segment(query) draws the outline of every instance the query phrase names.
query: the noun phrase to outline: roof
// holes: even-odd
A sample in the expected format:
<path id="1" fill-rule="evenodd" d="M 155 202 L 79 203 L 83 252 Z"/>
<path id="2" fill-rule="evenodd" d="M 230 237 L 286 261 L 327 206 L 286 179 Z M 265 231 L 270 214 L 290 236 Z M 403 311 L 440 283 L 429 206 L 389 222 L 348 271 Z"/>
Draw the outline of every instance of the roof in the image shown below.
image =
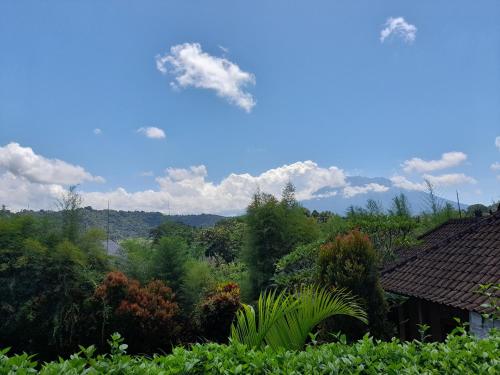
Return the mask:
<path id="1" fill-rule="evenodd" d="M 103 247 L 107 250 L 108 255 L 118 256 L 122 253 L 122 249 L 120 245 L 116 242 L 112 240 L 106 240 L 102 241 L 102 243 Z"/>
<path id="2" fill-rule="evenodd" d="M 417 255 L 430 249 L 444 239 L 454 236 L 461 232 L 472 224 L 478 222 L 480 218 L 455 218 L 449 220 L 426 232 L 417 238 L 420 243 L 416 245 L 399 248 L 395 252 L 395 259 L 387 260 L 382 264 L 383 273 L 388 271 L 404 263 Z"/>
<path id="3" fill-rule="evenodd" d="M 422 236 L 422 244 L 402 251 L 399 258 L 384 268 L 381 277 L 381 284 L 386 291 L 424 299 L 438 303 L 472 311 L 480 312 L 484 310 L 481 306 L 487 298 L 476 293 L 479 284 L 500 283 L 500 210 L 494 214 L 482 219 L 451 220 Z"/>

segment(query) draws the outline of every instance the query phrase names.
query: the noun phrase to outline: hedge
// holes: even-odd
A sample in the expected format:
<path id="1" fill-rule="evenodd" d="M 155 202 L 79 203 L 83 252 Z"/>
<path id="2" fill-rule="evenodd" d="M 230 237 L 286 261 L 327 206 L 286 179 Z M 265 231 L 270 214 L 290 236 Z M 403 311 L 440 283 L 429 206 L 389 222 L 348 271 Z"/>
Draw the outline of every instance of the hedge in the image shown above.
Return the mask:
<path id="1" fill-rule="evenodd" d="M 189 349 L 177 348 L 170 355 L 160 355 L 149 358 L 138 356 L 130 356 L 125 354 L 126 345 L 121 343 L 118 336 L 114 340 L 112 354 L 94 356 L 94 347 L 85 348 L 68 359 L 45 363 L 38 363 L 33 357 L 26 354 L 9 356 L 7 350 L 0 351 L 0 374 L 29 374 L 33 373 L 48 374 L 187 374 L 391 374 L 500 374 L 500 334 L 497 330 L 488 338 L 480 340 L 466 334 L 450 335 L 444 343 L 399 342 L 396 338 L 389 342 L 376 341 L 367 336 L 352 345 L 342 342 L 308 347 L 302 352 L 262 350 L 253 350 L 241 345 L 196 344 Z"/>

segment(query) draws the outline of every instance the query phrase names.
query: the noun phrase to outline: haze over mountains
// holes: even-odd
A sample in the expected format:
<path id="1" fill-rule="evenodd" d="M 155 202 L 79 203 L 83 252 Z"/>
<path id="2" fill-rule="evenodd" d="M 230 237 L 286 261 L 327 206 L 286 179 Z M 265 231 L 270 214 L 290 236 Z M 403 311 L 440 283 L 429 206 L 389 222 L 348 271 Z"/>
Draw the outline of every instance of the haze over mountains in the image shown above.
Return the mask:
<path id="1" fill-rule="evenodd" d="M 300 202 L 302 205 L 310 210 L 329 211 L 342 215 L 352 206 L 364 207 L 369 199 L 373 199 L 385 210 L 391 209 L 392 199 L 398 194 L 403 193 L 407 196 L 412 214 L 416 215 L 423 211 L 429 210 L 429 194 L 421 191 L 409 191 L 394 187 L 391 181 L 385 178 L 372 178 L 356 176 L 346 178 L 351 190 L 346 192 L 323 188 L 314 194 L 317 198 Z M 225 216 L 206 213 L 189 215 L 170 215 L 160 212 L 130 211 L 115 210 L 111 209 L 109 215 L 110 239 L 117 240 L 132 237 L 148 237 L 150 230 L 167 221 L 172 221 L 194 227 L 207 227 L 215 225 L 218 221 L 223 220 Z M 82 209 L 83 228 L 98 227 L 106 231 L 109 211 L 93 209 L 89 206 Z M 24 210 L 20 213 L 31 213 L 38 216 L 42 216 L 53 221 L 61 220 L 60 212 L 47 210 L 33 211 Z M 452 202 L 442 198 L 438 198 L 442 205 L 449 203 L 456 207 L 456 202 Z M 462 209 L 466 209 L 468 205 L 461 204 Z"/>
<path id="2" fill-rule="evenodd" d="M 381 205 L 385 211 L 391 208 L 393 198 L 401 193 L 405 194 L 409 202 L 412 214 L 416 215 L 423 211 L 429 210 L 429 195 L 427 192 L 412 190 L 407 190 L 395 187 L 389 179 L 381 177 L 374 178 L 358 176 L 351 176 L 346 179 L 350 186 L 353 193 L 351 196 L 334 191 L 336 190 L 322 189 L 314 194 L 320 197 L 302 202 L 305 207 L 311 210 L 323 211 L 328 210 L 342 215 L 351 206 L 358 206 L 365 207 L 367 200 L 372 199 Z M 457 203 L 440 197 L 438 201 L 442 204 L 450 203 L 457 209 Z M 466 209 L 468 205 L 461 203 L 461 207 Z"/>

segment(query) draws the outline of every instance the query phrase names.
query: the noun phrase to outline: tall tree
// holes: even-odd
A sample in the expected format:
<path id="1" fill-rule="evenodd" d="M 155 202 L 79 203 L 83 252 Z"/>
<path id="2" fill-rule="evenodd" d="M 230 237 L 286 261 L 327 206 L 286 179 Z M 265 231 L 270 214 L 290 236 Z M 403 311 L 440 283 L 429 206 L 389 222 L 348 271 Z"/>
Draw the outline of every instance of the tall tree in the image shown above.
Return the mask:
<path id="1" fill-rule="evenodd" d="M 76 242 L 79 235 L 81 223 L 81 214 L 80 210 L 83 200 L 81 196 L 77 191 L 77 186 L 74 185 L 69 187 L 68 191 L 62 195 L 62 197 L 58 200 L 57 204 L 62 213 L 62 236 L 72 242 Z"/>
<path id="2" fill-rule="evenodd" d="M 246 221 L 247 225 L 246 243 L 243 257 L 248 266 L 252 291 L 251 295 L 257 297 L 261 290 L 266 289 L 271 283 L 271 279 L 275 271 L 275 264 L 282 257 L 291 252 L 295 246 L 313 241 L 319 236 L 317 221 L 312 217 L 308 217 L 305 211 L 295 200 L 293 185 L 287 183 L 280 202 L 274 196 L 259 192 L 255 194 L 252 202 L 247 209 Z"/>

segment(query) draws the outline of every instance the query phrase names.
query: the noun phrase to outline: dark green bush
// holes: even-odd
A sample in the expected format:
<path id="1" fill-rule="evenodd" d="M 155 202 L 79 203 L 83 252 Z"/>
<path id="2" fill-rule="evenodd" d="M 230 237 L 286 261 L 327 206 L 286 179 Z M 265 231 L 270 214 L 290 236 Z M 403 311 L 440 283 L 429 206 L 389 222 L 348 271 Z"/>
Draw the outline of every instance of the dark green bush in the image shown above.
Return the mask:
<path id="1" fill-rule="evenodd" d="M 450 335 L 445 343 L 422 343 L 418 342 L 402 343 L 396 340 L 389 342 L 380 342 L 366 336 L 351 346 L 343 342 L 309 347 L 304 351 L 299 352 L 291 351 L 253 350 L 241 345 L 232 344 L 228 346 L 215 344 L 195 345 L 189 350 L 181 348 L 174 349 L 172 354 L 150 358 L 129 356 L 124 353 L 127 347 L 116 334 L 112 337 L 112 355 L 94 356 L 94 348 L 84 348 L 68 360 L 39 364 L 29 355 L 19 355 L 8 357 L 6 350 L 0 351 L 0 373 L 37 373 L 36 368 L 40 374 L 145 374 L 319 374 L 488 374 L 500 374 L 500 335 L 497 330 L 489 338 L 480 340 L 467 335 Z"/>

